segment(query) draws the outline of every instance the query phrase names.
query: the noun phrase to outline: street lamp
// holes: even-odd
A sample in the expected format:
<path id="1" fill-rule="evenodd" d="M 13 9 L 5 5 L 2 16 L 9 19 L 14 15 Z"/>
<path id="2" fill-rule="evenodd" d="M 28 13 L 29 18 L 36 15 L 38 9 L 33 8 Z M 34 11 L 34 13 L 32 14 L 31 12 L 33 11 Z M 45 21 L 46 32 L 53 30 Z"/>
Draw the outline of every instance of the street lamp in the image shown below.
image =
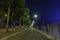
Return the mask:
<path id="1" fill-rule="evenodd" d="M 35 22 L 36 21 L 32 21 L 32 25 L 31 23 L 30 28 L 33 28 L 33 26 Z"/>
<path id="2" fill-rule="evenodd" d="M 5 14 L 5 17 L 7 17 L 7 14 Z"/>
<path id="3" fill-rule="evenodd" d="M 37 15 L 35 13 L 34 17 L 37 18 Z"/>
<path id="4" fill-rule="evenodd" d="M 32 28 L 35 22 L 36 21 L 32 21 L 32 23 L 30 27 Z M 34 16 L 35 20 L 37 17 L 36 13 Z"/>

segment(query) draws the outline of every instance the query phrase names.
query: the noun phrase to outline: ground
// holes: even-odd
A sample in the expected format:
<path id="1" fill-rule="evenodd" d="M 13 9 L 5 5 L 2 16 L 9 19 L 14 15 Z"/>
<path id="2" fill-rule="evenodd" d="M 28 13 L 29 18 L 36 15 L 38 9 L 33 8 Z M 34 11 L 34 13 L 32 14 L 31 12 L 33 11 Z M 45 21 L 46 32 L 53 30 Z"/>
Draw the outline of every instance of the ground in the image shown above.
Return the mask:
<path id="1" fill-rule="evenodd" d="M 2 38 L 0 40 L 58 40 L 55 38 L 54 37 L 42 32 L 42 31 L 39 30 L 34 28 L 29 28 L 19 29 L 18 33 L 17 31 L 16 33 L 16 29 L 13 28 L 8 30 L 10 30 L 7 34 L 6 32 L 4 33 L 2 29 L 2 31 L 0 31 L 1 32 L 3 32 L 3 33 L 0 33 L 0 38 L 2 34 Z M 4 31 L 6 30 L 5 28 Z M 0 30 L 1 30 L 1 29 L 0 28 Z M 11 34 L 13 35 L 10 35 Z M 7 35 L 8 35 L 8 36 L 7 37 Z"/>
<path id="2" fill-rule="evenodd" d="M 6 28 L 2 28 L 4 29 L 0 29 L 0 38 L 2 38 L 6 36 L 10 35 L 16 32 L 15 28 L 9 28 L 9 32 L 6 32 Z"/>
<path id="3" fill-rule="evenodd" d="M 20 33 L 15 36 L 9 38 L 6 40 L 52 40 L 50 39 L 38 32 L 34 30 L 27 30 L 25 31 L 24 31 Z"/>

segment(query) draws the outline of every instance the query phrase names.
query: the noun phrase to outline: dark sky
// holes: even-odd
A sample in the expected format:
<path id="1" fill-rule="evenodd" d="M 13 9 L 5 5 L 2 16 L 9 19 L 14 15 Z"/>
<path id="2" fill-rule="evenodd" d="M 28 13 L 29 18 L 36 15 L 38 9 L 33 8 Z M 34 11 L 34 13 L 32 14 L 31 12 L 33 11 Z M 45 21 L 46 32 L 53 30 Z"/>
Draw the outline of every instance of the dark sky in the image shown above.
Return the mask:
<path id="1" fill-rule="evenodd" d="M 26 6 L 30 8 L 30 12 L 31 20 L 34 20 L 34 17 L 33 16 L 36 11 L 38 13 L 35 13 L 39 16 L 38 17 L 36 20 L 36 24 L 40 26 L 40 25 L 45 24 L 50 24 L 58 22 L 60 22 L 60 0 L 27 0 L 26 5 Z"/>

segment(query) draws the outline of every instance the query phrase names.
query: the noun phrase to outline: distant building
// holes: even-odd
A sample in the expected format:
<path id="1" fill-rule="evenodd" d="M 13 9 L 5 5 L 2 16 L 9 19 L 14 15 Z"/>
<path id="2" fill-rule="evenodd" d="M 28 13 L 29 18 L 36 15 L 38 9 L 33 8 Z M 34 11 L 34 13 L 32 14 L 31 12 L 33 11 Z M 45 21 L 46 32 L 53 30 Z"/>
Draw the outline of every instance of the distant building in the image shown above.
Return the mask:
<path id="1" fill-rule="evenodd" d="M 53 24 L 45 25 L 42 27 L 42 31 L 54 36 L 58 38 L 60 38 L 60 23 L 57 23 Z"/>

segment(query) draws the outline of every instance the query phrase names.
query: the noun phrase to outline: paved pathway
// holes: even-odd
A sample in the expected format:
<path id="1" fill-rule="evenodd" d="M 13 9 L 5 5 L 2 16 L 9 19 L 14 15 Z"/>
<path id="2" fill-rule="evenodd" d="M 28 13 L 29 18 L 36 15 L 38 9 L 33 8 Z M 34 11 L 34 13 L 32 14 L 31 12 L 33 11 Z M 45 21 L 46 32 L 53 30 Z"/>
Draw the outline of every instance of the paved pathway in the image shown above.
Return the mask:
<path id="1" fill-rule="evenodd" d="M 0 40 L 54 40 L 56 39 L 51 36 L 44 33 L 39 30 L 32 28 L 33 29 L 27 28 L 29 29 L 25 29 L 17 33 L 15 33 L 9 36 L 3 38 Z"/>
<path id="2" fill-rule="evenodd" d="M 7 40 L 51 40 L 49 39 L 45 36 L 44 36 L 40 33 L 36 31 L 32 30 L 28 30 L 24 31 L 21 33 L 13 37 L 8 38 Z"/>

